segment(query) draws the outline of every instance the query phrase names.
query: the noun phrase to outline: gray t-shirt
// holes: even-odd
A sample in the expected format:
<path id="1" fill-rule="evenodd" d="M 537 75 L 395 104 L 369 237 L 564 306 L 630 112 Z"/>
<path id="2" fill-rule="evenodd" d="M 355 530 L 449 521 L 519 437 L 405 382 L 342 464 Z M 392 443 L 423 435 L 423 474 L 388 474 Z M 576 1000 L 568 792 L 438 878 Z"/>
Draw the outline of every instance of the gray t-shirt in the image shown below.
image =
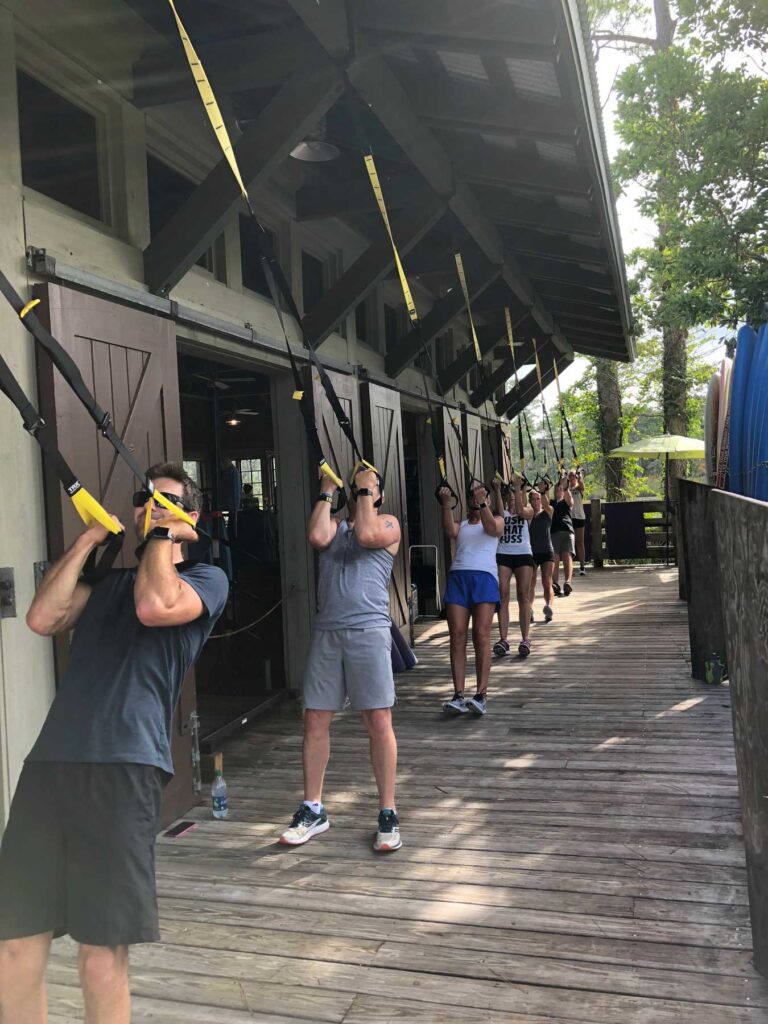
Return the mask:
<path id="1" fill-rule="evenodd" d="M 316 629 L 332 630 L 353 629 L 389 628 L 391 623 L 389 611 L 389 583 L 394 562 L 393 556 L 385 549 L 363 548 L 358 542 L 353 528 L 349 527 L 346 520 L 342 520 L 330 545 L 319 554 L 318 610 L 314 625 Z"/>
<path id="2" fill-rule="evenodd" d="M 43 728 L 27 760 L 53 762 L 128 763 L 155 765 L 172 775 L 171 740 L 172 719 L 185 675 L 195 661 L 227 602 L 228 580 L 220 568 L 203 564 L 181 563 L 176 566 L 181 576 L 199 595 L 206 611 L 196 620 L 179 626 L 145 627 L 136 616 L 133 592 L 136 569 L 114 571 L 96 585 L 74 629 L 67 665 Z"/>

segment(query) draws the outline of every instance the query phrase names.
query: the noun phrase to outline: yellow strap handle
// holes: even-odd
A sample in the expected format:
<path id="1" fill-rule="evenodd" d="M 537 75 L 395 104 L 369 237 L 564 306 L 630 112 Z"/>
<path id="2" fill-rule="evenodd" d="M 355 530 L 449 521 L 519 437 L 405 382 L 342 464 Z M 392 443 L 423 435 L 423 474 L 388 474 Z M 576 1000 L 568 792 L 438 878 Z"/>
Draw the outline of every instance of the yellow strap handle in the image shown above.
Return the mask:
<path id="1" fill-rule="evenodd" d="M 457 252 L 455 256 L 457 271 L 462 290 L 466 308 L 475 352 L 477 363 L 482 365 L 482 356 L 471 312 L 470 301 L 466 278 L 461 254 Z"/>
<path id="2" fill-rule="evenodd" d="M 349 484 L 352 485 L 356 476 L 361 470 L 366 469 L 374 472 L 379 476 L 379 472 L 376 467 L 366 460 L 361 458 L 355 465 L 350 474 L 349 480 Z"/>
<path id="3" fill-rule="evenodd" d="M 319 470 L 322 475 L 326 476 L 333 481 L 337 488 L 343 489 L 343 482 L 337 474 L 330 467 L 326 460 L 322 460 L 319 464 Z"/>
<path id="4" fill-rule="evenodd" d="M 36 306 L 42 302 L 39 298 L 34 298 L 25 304 L 22 309 L 18 314 L 20 319 L 23 320 L 26 315 Z"/>
<path id="5" fill-rule="evenodd" d="M 418 316 L 414 301 L 402 264 L 392 230 L 377 171 L 373 156 L 369 154 L 364 156 L 365 165 L 376 200 L 391 243 L 396 266 L 409 317 L 415 327 L 418 323 Z"/>
<path id="6" fill-rule="evenodd" d="M 75 508 L 83 521 L 88 527 L 98 524 L 102 526 L 109 532 L 113 534 L 120 534 L 122 531 L 120 527 L 98 501 L 81 485 L 75 492 L 69 495 Z"/>

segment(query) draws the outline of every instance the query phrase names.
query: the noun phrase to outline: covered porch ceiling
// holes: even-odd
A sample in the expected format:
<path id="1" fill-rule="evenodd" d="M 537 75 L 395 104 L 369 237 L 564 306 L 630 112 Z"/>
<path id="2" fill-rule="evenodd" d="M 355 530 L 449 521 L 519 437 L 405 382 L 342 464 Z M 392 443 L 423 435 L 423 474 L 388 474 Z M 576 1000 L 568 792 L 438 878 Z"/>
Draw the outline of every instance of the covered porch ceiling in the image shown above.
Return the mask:
<path id="1" fill-rule="evenodd" d="M 298 220 L 340 218 L 369 240 L 369 245 L 305 318 L 304 329 L 319 345 L 363 298 L 395 269 L 361 157 L 362 144 L 371 144 L 406 270 L 435 300 L 423 318 L 423 338 L 438 338 L 463 311 L 452 253 L 461 250 L 491 372 L 489 391 L 511 375 L 511 359 L 500 344 L 505 338 L 503 306 L 510 305 L 523 360 L 536 340 L 544 367 L 565 367 L 577 352 L 626 361 L 634 356 L 627 285 L 608 167 L 584 8 L 580 0 L 386 0 L 218 0 L 178 0 L 178 7 L 226 114 L 241 133 L 236 148 L 245 181 L 254 194 L 269 181 L 293 197 Z M 154 292 L 171 289 L 212 242 L 242 201 L 224 163 L 215 168 L 145 250 L 146 281 Z M 197 99 L 169 7 L 154 0 L 127 0 L 165 41 L 140 59 L 134 69 L 134 102 L 142 108 Z M 287 155 L 324 118 L 326 138 L 340 149 L 340 157 L 326 164 L 299 164 Z M 394 378 L 415 360 L 421 341 L 413 333 L 400 338 L 386 355 L 387 372 Z M 526 379 L 520 392 L 496 393 L 498 413 L 513 413 L 537 395 L 539 385 Z M 440 376 L 442 386 L 454 384 L 472 365 L 464 354 Z M 471 401 L 478 407 L 487 396 L 478 390 Z"/>

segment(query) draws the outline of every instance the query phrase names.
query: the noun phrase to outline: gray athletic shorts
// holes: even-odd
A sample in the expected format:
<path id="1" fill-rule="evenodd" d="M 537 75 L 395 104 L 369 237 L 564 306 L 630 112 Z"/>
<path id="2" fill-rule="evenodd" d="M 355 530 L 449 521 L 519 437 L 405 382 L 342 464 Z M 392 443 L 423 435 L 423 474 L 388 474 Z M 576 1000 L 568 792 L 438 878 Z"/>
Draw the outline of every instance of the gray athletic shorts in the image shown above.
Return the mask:
<path id="1" fill-rule="evenodd" d="M 568 553 L 575 556 L 575 548 L 574 535 L 567 531 L 558 531 L 550 535 L 555 555 L 558 556 Z"/>
<path id="2" fill-rule="evenodd" d="M 360 710 L 390 707 L 396 702 L 391 657 L 392 638 L 388 626 L 368 629 L 314 630 L 303 680 L 303 703 L 305 708 L 313 710 L 342 711 L 348 698 L 353 709 Z"/>

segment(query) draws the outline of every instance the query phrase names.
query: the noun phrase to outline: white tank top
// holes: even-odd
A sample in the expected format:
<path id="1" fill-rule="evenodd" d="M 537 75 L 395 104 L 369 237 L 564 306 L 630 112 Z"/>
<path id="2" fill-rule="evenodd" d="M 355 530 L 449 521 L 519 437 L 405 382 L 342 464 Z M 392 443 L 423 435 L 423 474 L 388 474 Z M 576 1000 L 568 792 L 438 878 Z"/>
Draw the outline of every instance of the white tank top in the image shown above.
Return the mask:
<path id="1" fill-rule="evenodd" d="M 464 519 L 459 526 L 459 531 L 455 544 L 455 557 L 451 564 L 451 570 L 476 571 L 486 572 L 498 579 L 498 573 L 496 559 L 498 540 L 497 536 L 486 533 L 481 523 L 471 524 Z"/>
<path id="2" fill-rule="evenodd" d="M 504 531 L 498 542 L 497 553 L 503 555 L 532 555 L 531 547 L 528 521 L 524 518 L 514 515 L 505 508 L 504 513 Z"/>
<path id="3" fill-rule="evenodd" d="M 571 493 L 573 500 L 573 506 L 571 510 L 571 517 L 577 519 L 585 519 L 585 516 L 583 502 L 583 496 L 581 492 L 578 488 L 571 489 Z"/>

